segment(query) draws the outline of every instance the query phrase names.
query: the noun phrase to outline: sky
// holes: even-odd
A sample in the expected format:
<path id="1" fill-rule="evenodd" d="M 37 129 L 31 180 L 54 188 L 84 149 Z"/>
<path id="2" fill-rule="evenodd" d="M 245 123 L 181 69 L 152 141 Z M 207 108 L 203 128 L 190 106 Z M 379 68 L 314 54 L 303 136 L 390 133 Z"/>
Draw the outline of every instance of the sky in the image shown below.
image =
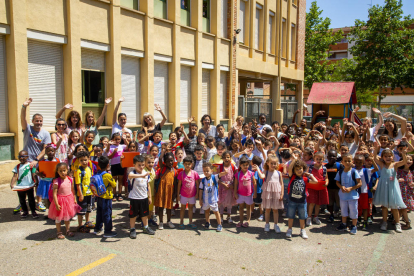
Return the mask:
<path id="1" fill-rule="evenodd" d="M 316 0 L 318 7 L 323 11 L 321 15 L 323 18 L 328 17 L 331 19 L 331 28 L 336 28 L 354 26 L 355 19 L 359 19 L 365 21 L 367 20 L 368 12 L 372 1 L 372 5 L 380 4 L 378 5 L 382 6 L 384 4 L 384 0 Z M 414 0 L 402 0 L 403 6 L 404 15 L 408 15 L 411 14 L 411 17 L 414 17 Z M 314 0 L 306 0 L 307 11 L 309 11 L 311 4 Z"/>

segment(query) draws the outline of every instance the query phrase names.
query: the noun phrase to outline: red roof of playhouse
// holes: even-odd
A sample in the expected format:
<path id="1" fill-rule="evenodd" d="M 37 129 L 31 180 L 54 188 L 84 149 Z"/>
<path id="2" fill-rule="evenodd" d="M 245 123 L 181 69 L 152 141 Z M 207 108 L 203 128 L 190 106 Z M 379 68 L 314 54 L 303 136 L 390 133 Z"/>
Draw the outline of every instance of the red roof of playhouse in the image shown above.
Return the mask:
<path id="1" fill-rule="evenodd" d="M 352 96 L 352 103 L 355 104 L 357 103 L 355 88 L 355 82 L 330 82 L 328 83 L 314 83 L 310 92 L 307 102 L 309 104 L 344 104 L 349 102 Z"/>

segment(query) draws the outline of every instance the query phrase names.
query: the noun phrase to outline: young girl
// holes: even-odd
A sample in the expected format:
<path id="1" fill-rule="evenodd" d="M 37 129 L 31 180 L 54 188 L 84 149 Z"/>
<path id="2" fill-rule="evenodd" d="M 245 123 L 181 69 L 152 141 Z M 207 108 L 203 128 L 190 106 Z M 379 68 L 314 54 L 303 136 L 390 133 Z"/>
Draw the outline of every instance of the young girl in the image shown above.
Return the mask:
<path id="1" fill-rule="evenodd" d="M 306 147 L 303 152 L 303 159 L 308 166 L 314 164 L 313 156 L 314 150 L 310 148 Z"/>
<path id="2" fill-rule="evenodd" d="M 230 143 L 230 154 L 231 152 L 233 162 L 235 162 L 236 168 L 239 167 L 239 158 L 234 156 L 236 155 L 235 154 L 239 153 L 239 148 L 241 148 L 241 144 L 238 143 L 240 142 L 236 140 L 232 140 Z"/>
<path id="3" fill-rule="evenodd" d="M 93 142 L 95 138 L 95 133 L 92 131 L 87 131 L 84 135 L 84 143 L 87 148 L 88 148 L 88 153 L 89 151 L 90 156 L 94 156 L 93 146 Z"/>
<path id="4" fill-rule="evenodd" d="M 229 224 L 233 222 L 231 218 L 231 212 L 232 206 L 236 205 L 236 201 L 233 195 L 234 187 L 233 182 L 234 184 L 234 176 L 236 172 L 236 167 L 232 163 L 232 159 L 230 151 L 225 151 L 222 155 L 223 164 L 219 165 L 219 171 L 220 173 L 224 171 L 228 173 L 221 177 L 218 183 L 219 185 L 219 202 L 218 200 L 219 210 L 223 220 L 224 209 L 227 208 L 227 217 L 226 219 Z"/>
<path id="5" fill-rule="evenodd" d="M 175 156 L 177 164 L 176 169 L 184 169 L 185 165 L 184 167 L 183 161 L 184 157 L 184 152 L 182 148 L 177 148 L 175 151 Z"/>
<path id="6" fill-rule="evenodd" d="M 75 151 L 75 147 L 79 145 L 80 143 L 80 133 L 75 130 L 76 131 L 72 131 L 69 135 L 68 142 L 68 164 L 70 165 L 73 161 L 73 159 L 76 155 Z"/>
<path id="7" fill-rule="evenodd" d="M 400 188 L 402 196 L 404 202 L 407 207 L 406 209 L 400 209 L 399 212 L 403 217 L 406 225 L 401 228 L 405 230 L 411 229 L 410 221 L 408 217 L 407 211 L 414 211 L 414 177 L 412 171 L 414 162 L 413 161 L 413 155 L 406 155 L 407 162 L 403 168 L 399 168 L 397 172 L 397 176 L 399 180 Z"/>
<path id="8" fill-rule="evenodd" d="M 167 217 L 167 225 L 171 228 L 175 228 L 174 224 L 171 221 L 171 210 L 173 206 L 173 196 L 176 185 L 174 185 L 176 178 L 176 172 L 173 167 L 174 161 L 174 154 L 170 152 L 164 155 L 164 162 L 159 162 L 160 168 L 157 172 L 156 179 L 159 179 L 159 184 L 156 188 L 157 192 L 156 193 L 154 206 L 158 207 L 159 225 L 158 229 L 160 230 L 164 229 L 163 226 L 163 216 L 164 208 L 166 209 Z"/>
<path id="9" fill-rule="evenodd" d="M 126 192 L 125 191 L 127 199 L 128 197 L 128 176 L 130 172 L 134 170 L 134 167 L 126 167 L 124 168 L 123 183 L 124 188 L 125 186 Z M 137 147 L 138 143 L 135 141 L 133 141 L 128 144 L 128 148 L 123 152 L 137 152 Z M 121 158 L 122 160 L 124 156 L 122 154 Z"/>
<path id="10" fill-rule="evenodd" d="M 240 165 L 239 172 L 236 174 L 234 184 L 234 196 L 237 200 L 237 204 L 239 204 L 240 222 L 235 226 L 239 227 L 243 227 L 248 228 L 251 216 L 251 206 L 253 203 L 253 198 L 256 198 L 256 182 L 254 178 L 254 173 L 248 170 L 250 163 L 249 159 L 244 156 L 240 158 Z M 244 209 L 245 205 L 247 208 L 247 222 L 243 223 L 244 219 Z"/>
<path id="11" fill-rule="evenodd" d="M 154 161 L 154 170 L 157 170 L 159 167 L 159 156 L 158 158 L 159 154 L 159 150 L 158 146 L 154 145 L 149 148 L 149 153 L 152 157 L 153 155 Z"/>
<path id="12" fill-rule="evenodd" d="M 70 231 L 70 221 L 78 212 L 80 207 L 76 203 L 74 185 L 72 185 L 72 179 L 68 175 L 68 165 L 65 163 L 60 163 L 56 166 L 55 177 L 52 182 L 53 184 L 53 201 L 50 207 L 48 217 L 51 219 L 55 220 L 57 231 L 57 239 L 63 239 L 65 238 L 61 230 L 61 221 L 63 220 L 66 227 L 66 236 L 73 237 L 74 233 Z"/>
<path id="13" fill-rule="evenodd" d="M 403 201 L 397 178 L 396 168 L 406 165 L 407 161 L 405 150 L 402 154 L 402 160 L 398 162 L 393 162 L 394 155 L 392 151 L 388 149 L 383 150 L 380 158 L 378 155 L 379 147 L 377 144 L 374 155 L 374 161 L 380 168 L 380 177 L 373 200 L 373 205 L 382 205 L 382 211 L 383 221 L 381 225 L 381 231 L 387 231 L 387 225 L 388 209 L 390 208 L 395 220 L 396 224 L 395 223 L 396 232 L 402 233 L 398 209 L 403 209 L 407 208 Z"/>
<path id="14" fill-rule="evenodd" d="M 56 133 L 52 133 L 51 136 L 51 140 L 53 144 L 57 145 L 58 141 L 61 141 L 59 147 L 57 147 L 55 156 L 62 162 L 68 163 L 69 140 L 68 135 L 65 133 L 66 129 L 66 123 L 63 119 L 59 118 L 61 119 L 57 119 L 55 126 Z"/>
<path id="15" fill-rule="evenodd" d="M 100 138 L 99 143 L 103 145 L 104 147 L 105 148 L 106 148 L 109 142 L 109 140 L 107 136 L 104 136 Z"/>
<path id="16" fill-rule="evenodd" d="M 206 160 L 210 160 L 213 156 L 217 154 L 217 150 L 214 144 L 215 140 L 214 137 L 210 136 L 208 136 L 206 140 L 206 146 L 207 144 L 206 150 L 207 154 L 206 155 Z"/>
<path id="17" fill-rule="evenodd" d="M 122 154 L 126 149 L 126 145 L 121 145 L 121 137 L 120 133 L 114 133 L 111 140 L 108 144 L 105 151 L 109 158 L 111 163 L 111 173 L 115 181 L 118 181 L 118 194 L 114 194 L 113 201 L 123 201 L 122 194 L 123 181 L 124 171 L 120 163 Z"/>
<path id="18" fill-rule="evenodd" d="M 264 173 L 261 172 L 258 166 L 254 165 L 254 170 L 257 170 L 260 178 L 264 180 L 262 187 L 262 205 L 265 210 L 265 220 L 266 222 L 264 230 L 266 232 L 270 232 L 270 211 L 273 210 L 274 224 L 274 229 L 276 233 L 280 233 L 281 231 L 278 225 L 278 210 L 284 208 L 283 201 L 284 194 L 282 174 L 278 171 L 279 163 L 277 157 L 273 156 L 269 156 L 266 161 L 264 165 Z"/>

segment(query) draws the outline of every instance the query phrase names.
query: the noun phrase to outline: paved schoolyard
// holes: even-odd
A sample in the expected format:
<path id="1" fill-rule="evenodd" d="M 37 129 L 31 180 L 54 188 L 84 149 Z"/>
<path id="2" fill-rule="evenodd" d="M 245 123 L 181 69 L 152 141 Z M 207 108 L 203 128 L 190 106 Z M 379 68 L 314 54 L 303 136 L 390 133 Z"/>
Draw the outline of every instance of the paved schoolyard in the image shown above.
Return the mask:
<path id="1" fill-rule="evenodd" d="M 0 256 L 2 263 L 0 275 L 77 275 L 84 273 L 90 275 L 115 275 L 119 274 L 134 275 L 146 274 L 161 275 L 233 275 L 238 274 L 259 275 L 352 275 L 414 275 L 412 264 L 414 256 L 414 230 L 405 231 L 401 234 L 395 233 L 390 223 L 388 232 L 384 233 L 379 230 L 380 217 L 378 213 L 373 225 L 365 232 L 359 230 L 356 236 L 334 230 L 338 223 L 325 225 L 327 217 L 322 216 L 322 225 L 307 227 L 309 239 L 304 241 L 299 235 L 298 223 L 295 223 L 293 239 L 285 239 L 285 233 L 279 234 L 272 232 L 266 234 L 263 230 L 264 223 L 253 219 L 250 227 L 238 229 L 234 225 L 224 224 L 223 232 L 217 233 L 214 228 L 210 230 L 204 230 L 201 224 L 205 222 L 197 212 L 196 221 L 199 230 L 184 230 L 172 229 L 158 230 L 154 236 L 141 234 L 141 228 L 137 228 L 138 236 L 136 240 L 129 239 L 127 211 L 127 201 L 114 204 L 114 219 L 115 229 L 118 233 L 118 237 L 106 239 L 89 234 L 76 233 L 74 238 L 63 240 L 55 240 L 56 230 L 52 221 L 41 218 L 36 221 L 30 217 L 23 220 L 17 215 L 12 215 L 12 210 L 18 203 L 17 195 L 9 190 L 9 186 L 4 185 L 0 187 Z M 279 224 L 284 233 L 287 228 L 287 219 L 280 219 Z M 178 226 L 178 211 L 173 221 Z M 234 221 L 238 222 L 238 216 L 234 214 Z M 214 218 L 211 225 L 217 226 Z"/>

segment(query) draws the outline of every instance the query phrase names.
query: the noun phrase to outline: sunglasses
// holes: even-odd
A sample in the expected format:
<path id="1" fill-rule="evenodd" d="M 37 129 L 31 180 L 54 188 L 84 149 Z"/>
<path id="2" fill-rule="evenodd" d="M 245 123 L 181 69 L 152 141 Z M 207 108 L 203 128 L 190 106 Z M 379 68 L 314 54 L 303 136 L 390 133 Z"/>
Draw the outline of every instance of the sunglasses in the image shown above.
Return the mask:
<path id="1" fill-rule="evenodd" d="M 66 126 L 66 124 L 57 124 L 57 126 Z"/>

